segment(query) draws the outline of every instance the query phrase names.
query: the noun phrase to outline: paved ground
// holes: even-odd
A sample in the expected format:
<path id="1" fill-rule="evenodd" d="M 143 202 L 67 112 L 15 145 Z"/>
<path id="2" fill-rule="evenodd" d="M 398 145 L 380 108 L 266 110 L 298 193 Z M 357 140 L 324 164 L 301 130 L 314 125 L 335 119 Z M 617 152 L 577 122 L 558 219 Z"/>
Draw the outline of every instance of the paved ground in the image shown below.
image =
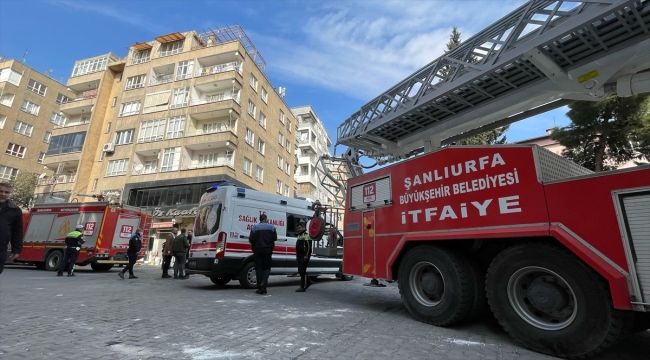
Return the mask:
<path id="1" fill-rule="evenodd" d="M 138 280 L 119 280 L 116 268 L 108 273 L 94 273 L 88 268 L 80 268 L 73 279 L 28 267 L 9 266 L 0 277 L 0 359 L 238 359 L 553 359 L 516 345 L 491 318 L 452 328 L 440 328 L 420 323 L 412 319 L 402 304 L 395 283 L 381 289 L 362 286 L 364 279 L 342 282 L 332 278 L 321 278 L 305 293 L 295 293 L 298 279 L 272 275 L 268 296 L 261 296 L 240 288 L 236 281 L 223 288 L 214 287 L 206 277 L 193 276 L 187 280 L 160 279 L 158 267 L 144 266 L 137 268 Z M 631 337 L 597 359 L 645 359 L 650 350 L 650 330 Z"/>

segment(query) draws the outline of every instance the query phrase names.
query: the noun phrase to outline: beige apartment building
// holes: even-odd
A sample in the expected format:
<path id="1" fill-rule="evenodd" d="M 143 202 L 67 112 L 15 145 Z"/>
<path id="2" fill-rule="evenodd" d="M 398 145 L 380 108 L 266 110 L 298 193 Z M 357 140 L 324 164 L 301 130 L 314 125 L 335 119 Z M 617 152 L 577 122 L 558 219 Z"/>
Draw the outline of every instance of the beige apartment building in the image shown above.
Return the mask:
<path id="1" fill-rule="evenodd" d="M 59 111 L 59 104 L 69 100 L 72 93 L 66 89 L 66 86 L 16 60 L 2 60 L 0 62 L 0 147 L 4 150 L 0 154 L 0 181 L 13 180 L 21 171 L 39 175 L 41 181 L 52 174 L 52 170 L 43 167 L 43 162 L 55 128 L 61 124 L 62 116 Z"/>
<path id="2" fill-rule="evenodd" d="M 290 196 L 294 196 L 295 136 L 297 121 L 283 100 L 264 74 L 264 60 L 239 25 L 200 34 L 194 31 L 159 36 L 152 41 L 132 44 L 126 57 L 120 58 L 111 53 L 76 62 L 67 86 L 75 93 L 74 100 L 62 104 L 60 110 L 65 117 L 65 124 L 53 130 L 52 140 L 43 162 L 57 177 L 75 175 L 75 182 L 46 184 L 38 188 L 39 201 L 46 201 L 50 193 L 67 201 L 92 201 L 84 195 L 101 194 L 111 201 L 153 209 L 157 228 L 163 230 L 175 222 L 190 225 L 201 195 L 211 184 L 227 181 L 243 187 Z"/>

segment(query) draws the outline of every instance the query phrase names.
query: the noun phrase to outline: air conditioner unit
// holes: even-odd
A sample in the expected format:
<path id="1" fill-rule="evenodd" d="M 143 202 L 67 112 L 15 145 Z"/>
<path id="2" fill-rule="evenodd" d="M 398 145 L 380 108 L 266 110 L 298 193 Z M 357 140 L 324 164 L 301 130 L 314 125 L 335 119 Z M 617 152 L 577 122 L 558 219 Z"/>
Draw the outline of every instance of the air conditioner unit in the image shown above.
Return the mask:
<path id="1" fill-rule="evenodd" d="M 114 152 L 115 144 L 113 143 L 107 143 L 103 145 L 103 151 L 106 152 L 110 152 L 110 153 Z"/>

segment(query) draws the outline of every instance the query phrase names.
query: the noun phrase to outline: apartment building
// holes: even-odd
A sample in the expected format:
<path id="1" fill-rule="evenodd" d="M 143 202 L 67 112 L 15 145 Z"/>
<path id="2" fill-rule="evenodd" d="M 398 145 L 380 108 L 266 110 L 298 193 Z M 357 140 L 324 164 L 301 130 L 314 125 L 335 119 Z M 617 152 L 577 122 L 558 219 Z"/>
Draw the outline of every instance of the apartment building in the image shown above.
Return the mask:
<path id="1" fill-rule="evenodd" d="M 0 146 L 3 150 L 0 154 L 0 181 L 13 180 L 21 171 L 39 175 L 41 182 L 47 176 L 52 175 L 52 170 L 43 167 L 43 162 L 55 128 L 60 125 L 62 118 L 59 109 L 59 105 L 69 100 L 72 93 L 62 84 L 16 60 L 4 60 L 0 61 Z"/>
<path id="2" fill-rule="evenodd" d="M 191 31 L 160 36 L 151 41 L 133 44 L 124 58 L 109 54 L 76 62 L 68 85 L 76 94 L 75 101 L 65 103 L 60 109 L 67 119 L 66 126 L 54 130 L 53 141 L 45 156 L 44 164 L 57 174 L 79 173 L 70 189 L 71 199 L 88 200 L 77 194 L 102 194 L 109 200 L 153 209 L 157 228 L 163 229 L 178 221 L 189 227 L 201 197 L 208 185 L 227 180 L 239 186 L 291 196 L 296 183 L 293 179 L 296 119 L 264 74 L 264 60 L 241 28 L 234 26 L 203 33 Z M 52 192 L 44 187 L 41 192 Z"/>

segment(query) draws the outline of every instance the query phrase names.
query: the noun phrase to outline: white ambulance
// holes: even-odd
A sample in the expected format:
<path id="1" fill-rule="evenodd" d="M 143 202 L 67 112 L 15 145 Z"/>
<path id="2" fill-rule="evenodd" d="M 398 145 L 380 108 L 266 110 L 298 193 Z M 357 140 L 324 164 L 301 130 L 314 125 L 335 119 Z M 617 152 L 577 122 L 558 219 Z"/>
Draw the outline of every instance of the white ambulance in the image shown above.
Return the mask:
<path id="1" fill-rule="evenodd" d="M 297 275 L 298 267 L 295 254 L 296 242 L 295 226 L 299 222 L 308 222 L 314 213 L 310 202 L 238 187 L 229 184 L 221 185 L 215 184 L 202 196 L 194 226 L 194 233 L 186 269 L 186 274 L 201 274 L 210 278 L 214 284 L 223 285 L 234 279 L 239 281 L 243 288 L 256 288 L 256 277 L 251 246 L 248 240 L 252 227 L 259 222 L 259 216 L 263 213 L 267 215 L 269 223 L 276 226 L 278 238 L 273 253 L 271 275 Z M 350 278 L 340 274 L 342 261 L 342 256 L 326 257 L 312 254 L 307 271 L 310 278 L 323 274 L 334 274 L 341 279 L 346 280 Z"/>

